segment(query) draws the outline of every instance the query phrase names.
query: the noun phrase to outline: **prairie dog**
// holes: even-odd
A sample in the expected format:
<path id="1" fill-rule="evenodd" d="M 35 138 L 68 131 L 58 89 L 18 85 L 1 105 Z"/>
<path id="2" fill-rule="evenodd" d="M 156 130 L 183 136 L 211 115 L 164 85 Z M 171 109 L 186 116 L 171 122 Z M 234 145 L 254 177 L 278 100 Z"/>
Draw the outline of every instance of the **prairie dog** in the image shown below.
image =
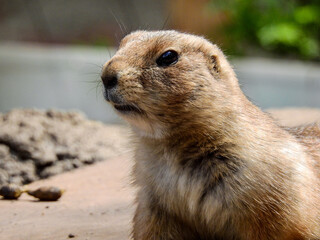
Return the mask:
<path id="1" fill-rule="evenodd" d="M 134 240 L 186 240 L 190 239 L 223 240 L 285 240 L 320 239 L 320 127 L 316 124 L 298 128 L 284 128 L 277 125 L 272 118 L 263 112 L 246 98 L 240 88 L 234 72 L 221 50 L 215 45 L 201 37 L 174 31 L 137 31 L 126 36 L 121 42 L 118 50 L 111 60 L 104 65 L 101 77 L 105 88 L 104 96 L 115 109 L 117 113 L 131 125 L 135 136 L 135 163 L 133 174 L 138 191 L 136 199 L 137 207 L 133 221 L 132 236 Z"/>

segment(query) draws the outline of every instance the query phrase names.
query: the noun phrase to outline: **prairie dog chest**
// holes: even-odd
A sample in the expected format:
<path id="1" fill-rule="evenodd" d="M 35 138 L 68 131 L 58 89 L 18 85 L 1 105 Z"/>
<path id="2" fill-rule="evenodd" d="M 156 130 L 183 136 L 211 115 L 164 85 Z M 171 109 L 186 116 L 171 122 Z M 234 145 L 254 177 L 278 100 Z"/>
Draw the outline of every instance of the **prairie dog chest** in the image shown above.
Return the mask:
<path id="1" fill-rule="evenodd" d="M 165 151 L 156 151 L 153 149 L 143 146 L 137 149 L 136 154 L 136 164 L 134 174 L 137 184 L 143 191 L 147 190 L 155 199 L 158 203 L 168 211 L 181 216 L 185 219 L 190 217 L 192 218 L 199 215 L 199 211 L 205 211 L 209 205 L 213 216 L 217 210 L 218 211 L 222 211 L 222 205 L 221 201 L 213 196 L 204 200 L 202 199 L 203 195 L 206 190 L 206 182 L 202 177 L 191 174 L 191 173 L 177 164 L 177 156 L 173 153 L 169 153 Z"/>
<path id="2" fill-rule="evenodd" d="M 176 195 L 178 190 L 178 185 L 181 173 L 179 171 L 173 164 L 174 158 L 173 154 L 169 154 L 162 151 L 154 151 L 154 150 L 144 146 L 140 146 L 142 147 L 137 148 L 135 155 L 135 165 L 134 176 L 137 182 L 138 186 L 147 189 L 152 192 L 155 196 L 164 196 L 174 194 Z"/>

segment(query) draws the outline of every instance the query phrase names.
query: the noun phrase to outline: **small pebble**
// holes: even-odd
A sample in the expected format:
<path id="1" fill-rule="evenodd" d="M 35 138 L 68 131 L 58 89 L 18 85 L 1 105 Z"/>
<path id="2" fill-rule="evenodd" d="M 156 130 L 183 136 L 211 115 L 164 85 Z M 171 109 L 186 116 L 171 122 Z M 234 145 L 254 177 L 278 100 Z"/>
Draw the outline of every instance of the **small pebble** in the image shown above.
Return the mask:
<path id="1" fill-rule="evenodd" d="M 59 188 L 55 187 L 41 187 L 35 190 L 28 190 L 27 192 L 28 194 L 37 198 L 42 201 L 55 201 L 59 199 L 62 195 L 64 191 Z"/>
<path id="2" fill-rule="evenodd" d="M 9 185 L 5 185 L 0 188 L 0 195 L 3 196 L 4 199 L 18 199 L 21 195 L 23 192 L 23 190 L 18 186 L 14 184 L 7 184 Z"/>
<path id="3" fill-rule="evenodd" d="M 75 236 L 75 235 L 71 233 L 67 236 L 70 238 L 74 238 Z"/>

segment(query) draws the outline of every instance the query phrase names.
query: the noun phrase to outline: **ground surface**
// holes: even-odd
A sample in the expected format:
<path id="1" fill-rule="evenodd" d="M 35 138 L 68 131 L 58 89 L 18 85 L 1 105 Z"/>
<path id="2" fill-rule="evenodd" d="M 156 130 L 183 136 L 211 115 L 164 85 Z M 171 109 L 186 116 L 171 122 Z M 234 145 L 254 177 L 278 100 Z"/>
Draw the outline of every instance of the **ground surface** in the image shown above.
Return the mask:
<path id="1" fill-rule="evenodd" d="M 0 238 L 8 240 L 56 240 L 69 239 L 69 234 L 73 234 L 75 239 L 97 239 L 120 240 L 129 239 L 130 225 L 131 217 L 133 213 L 133 190 L 130 186 L 129 170 L 131 163 L 128 157 L 117 157 L 106 161 L 55 176 L 49 179 L 34 182 L 27 187 L 33 189 L 42 186 L 52 185 L 60 187 L 66 190 L 63 196 L 56 202 L 38 202 L 32 197 L 25 194 L 17 201 L 11 200 L 0 200 Z"/>
<path id="2" fill-rule="evenodd" d="M 117 240 L 128 239 L 131 226 L 130 222 L 133 214 L 134 208 L 133 202 L 134 196 L 134 190 L 130 185 L 130 179 L 129 174 L 132 163 L 131 157 L 127 154 L 121 156 L 108 159 L 108 160 L 58 175 L 52 177 L 48 179 L 36 181 L 27 186 L 31 189 L 45 185 L 53 185 L 66 189 L 66 192 L 58 202 L 37 202 L 31 197 L 24 195 L 18 201 L 0 200 L 0 233 L 1 239 L 12 240 L 22 240 L 26 239 L 39 240 L 51 240 L 69 239 L 74 235 L 74 239 L 113 240 Z M 273 116 L 283 124 L 292 126 L 315 121 L 320 121 L 320 110 L 306 109 L 286 109 L 284 110 L 271 110 Z M 118 139 L 120 136 L 112 136 Z"/>

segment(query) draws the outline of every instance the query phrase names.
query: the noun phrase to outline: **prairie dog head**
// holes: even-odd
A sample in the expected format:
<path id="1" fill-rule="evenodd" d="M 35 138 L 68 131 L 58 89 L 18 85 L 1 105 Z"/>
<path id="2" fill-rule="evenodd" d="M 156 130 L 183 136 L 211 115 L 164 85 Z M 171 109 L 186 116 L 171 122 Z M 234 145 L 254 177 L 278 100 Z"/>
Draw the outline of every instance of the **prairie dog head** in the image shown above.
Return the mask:
<path id="1" fill-rule="evenodd" d="M 104 95 L 106 99 L 115 109 L 118 114 L 132 125 L 137 132 L 143 135 L 156 138 L 160 138 L 167 134 L 172 129 L 182 126 L 196 118 L 200 118 L 207 111 L 214 109 L 218 112 L 229 104 L 232 97 L 239 92 L 238 83 L 233 71 L 220 49 L 215 45 L 201 37 L 174 31 L 137 31 L 128 35 L 121 41 L 119 49 L 113 57 L 104 65 L 101 76 L 105 88 Z"/>

